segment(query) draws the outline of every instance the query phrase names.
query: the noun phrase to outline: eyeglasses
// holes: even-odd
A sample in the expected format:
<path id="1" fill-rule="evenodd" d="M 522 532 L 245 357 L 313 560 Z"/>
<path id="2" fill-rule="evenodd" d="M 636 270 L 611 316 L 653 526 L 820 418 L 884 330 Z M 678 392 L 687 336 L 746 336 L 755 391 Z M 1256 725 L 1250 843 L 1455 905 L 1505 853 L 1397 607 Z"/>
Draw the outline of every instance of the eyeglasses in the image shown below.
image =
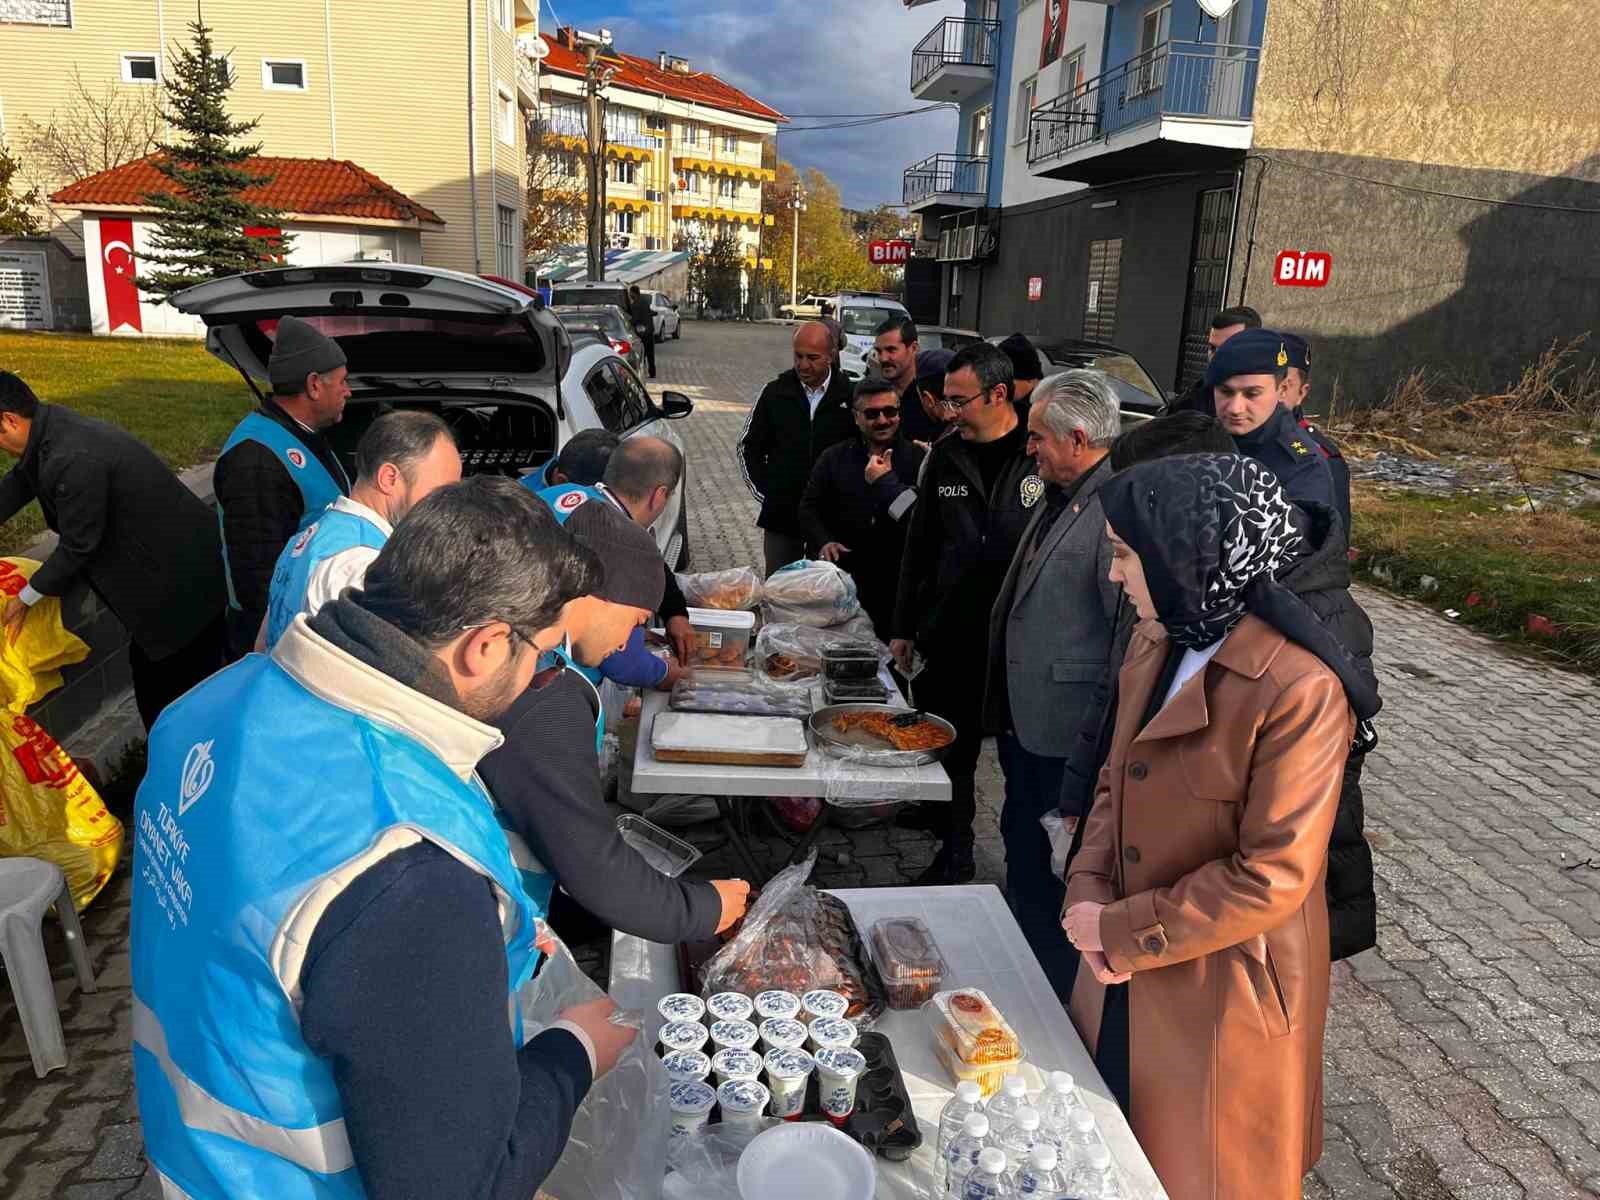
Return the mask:
<path id="1" fill-rule="evenodd" d="M 951 412 L 955 412 L 974 402 L 983 398 L 985 394 L 981 392 L 967 396 L 952 396 L 947 394 L 938 402 L 940 407 Z"/>
<path id="2" fill-rule="evenodd" d="M 460 631 L 469 632 L 487 628 L 493 625 L 500 624 L 506 625 L 508 632 L 508 637 L 512 642 L 520 641 L 536 651 L 540 650 L 534 638 L 523 632 L 509 622 L 499 619 L 495 619 L 485 622 L 460 627 Z"/>
<path id="3" fill-rule="evenodd" d="M 869 421 L 890 420 L 898 417 L 900 413 L 900 407 L 896 405 L 882 407 L 868 408 L 860 410 L 863 417 Z"/>

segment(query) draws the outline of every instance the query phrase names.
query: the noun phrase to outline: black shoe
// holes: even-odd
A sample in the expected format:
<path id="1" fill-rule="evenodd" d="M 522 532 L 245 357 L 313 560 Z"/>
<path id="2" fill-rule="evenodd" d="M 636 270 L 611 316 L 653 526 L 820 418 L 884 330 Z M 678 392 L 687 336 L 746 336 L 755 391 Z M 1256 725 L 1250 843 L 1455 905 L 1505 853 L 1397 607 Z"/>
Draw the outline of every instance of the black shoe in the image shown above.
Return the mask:
<path id="1" fill-rule="evenodd" d="M 949 886 L 970 883 L 975 878 L 976 870 L 972 849 L 968 847 L 951 852 L 942 847 L 927 869 L 914 880 L 912 886 Z"/>
<path id="2" fill-rule="evenodd" d="M 938 804 L 916 804 L 904 806 L 895 815 L 894 821 L 895 827 L 938 834 L 942 834 L 949 819 L 943 810 L 945 806 Z"/>

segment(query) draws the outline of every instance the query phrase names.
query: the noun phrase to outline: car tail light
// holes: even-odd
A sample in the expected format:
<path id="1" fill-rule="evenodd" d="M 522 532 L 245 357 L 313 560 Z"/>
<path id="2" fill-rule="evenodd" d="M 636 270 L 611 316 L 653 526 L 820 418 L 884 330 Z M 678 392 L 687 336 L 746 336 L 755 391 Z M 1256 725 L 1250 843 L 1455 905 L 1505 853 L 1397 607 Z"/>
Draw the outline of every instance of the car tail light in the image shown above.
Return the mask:
<path id="1" fill-rule="evenodd" d="M 612 340 L 611 344 L 616 353 L 625 356 L 631 352 L 631 343 L 626 340 Z"/>

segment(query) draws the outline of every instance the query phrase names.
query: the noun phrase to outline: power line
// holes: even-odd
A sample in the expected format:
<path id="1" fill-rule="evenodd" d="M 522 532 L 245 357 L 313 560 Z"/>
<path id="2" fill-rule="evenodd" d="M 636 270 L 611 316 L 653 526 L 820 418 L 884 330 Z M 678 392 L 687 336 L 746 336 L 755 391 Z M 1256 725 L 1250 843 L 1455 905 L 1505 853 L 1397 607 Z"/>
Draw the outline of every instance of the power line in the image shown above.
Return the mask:
<path id="1" fill-rule="evenodd" d="M 1382 188 L 1438 198 L 1458 200 L 1492 206 L 1517 208 L 1583 215 L 1600 215 L 1600 208 L 1565 205 L 1524 200 L 1487 197 L 1377 179 L 1352 173 L 1261 153 L 1251 153 L 1247 158 L 1276 164 L 1290 168 L 1331 176 Z"/>
<path id="2" fill-rule="evenodd" d="M 786 127 L 782 131 L 785 135 L 803 132 L 823 131 L 860 128 L 880 124 L 910 116 L 934 111 L 945 106 L 937 106 L 894 113 L 874 115 L 858 119 L 837 121 L 810 125 Z"/>
<path id="3" fill-rule="evenodd" d="M 860 113 L 786 114 L 792 119 L 800 120 L 807 119 L 827 120 L 898 116 L 939 109 L 958 109 L 957 105 L 943 102 L 908 110 L 900 110 L 892 112 Z"/>

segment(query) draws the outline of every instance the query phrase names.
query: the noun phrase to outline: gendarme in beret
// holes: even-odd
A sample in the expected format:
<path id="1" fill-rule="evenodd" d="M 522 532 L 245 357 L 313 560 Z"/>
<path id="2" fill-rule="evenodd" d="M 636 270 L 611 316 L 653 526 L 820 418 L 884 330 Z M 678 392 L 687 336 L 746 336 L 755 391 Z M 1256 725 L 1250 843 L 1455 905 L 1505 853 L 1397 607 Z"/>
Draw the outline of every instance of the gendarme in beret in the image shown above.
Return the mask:
<path id="1" fill-rule="evenodd" d="M 1228 339 L 1216 352 L 1207 369 L 1206 386 L 1213 387 L 1233 377 L 1251 375 L 1275 375 L 1279 370 L 1292 365 L 1289 352 L 1281 332 L 1265 329 L 1247 329 Z"/>
<path id="2" fill-rule="evenodd" d="M 346 365 L 346 356 L 338 344 L 307 322 L 295 316 L 284 316 L 278 322 L 273 347 L 268 362 L 268 378 L 274 389 L 292 388 L 297 392 L 303 388 L 306 377 L 312 373 L 324 374 Z"/>
<path id="3" fill-rule="evenodd" d="M 1289 358 L 1288 366 L 1303 371 L 1309 370 L 1310 366 L 1309 344 L 1306 339 L 1296 334 L 1288 332 L 1282 332 L 1281 337 Z"/>

